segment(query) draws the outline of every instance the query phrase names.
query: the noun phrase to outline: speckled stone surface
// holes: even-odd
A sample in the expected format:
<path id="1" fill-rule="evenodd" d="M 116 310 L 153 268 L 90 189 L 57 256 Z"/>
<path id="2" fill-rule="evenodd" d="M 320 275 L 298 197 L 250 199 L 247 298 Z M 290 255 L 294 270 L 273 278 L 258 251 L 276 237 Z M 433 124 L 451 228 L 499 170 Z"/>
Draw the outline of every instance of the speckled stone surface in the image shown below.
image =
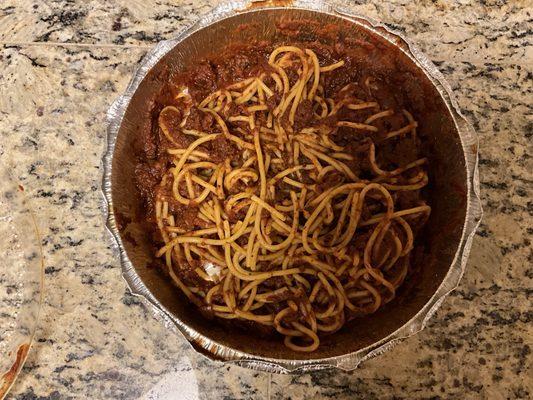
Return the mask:
<path id="1" fill-rule="evenodd" d="M 64 399 L 85 397 L 91 399 L 390 399 L 524 399 L 533 397 L 531 365 L 532 321 L 531 300 L 533 253 L 530 239 L 533 235 L 533 146 L 532 79 L 533 75 L 532 10 L 530 1 L 418 1 L 356 1 L 344 3 L 356 12 L 387 22 L 417 43 L 439 67 L 455 90 L 460 106 L 480 135 L 480 172 L 485 218 L 475 239 L 468 267 L 460 287 L 447 299 L 425 331 L 401 343 L 394 350 L 368 362 L 353 373 L 327 372 L 290 376 L 272 375 L 211 362 L 195 354 L 180 335 L 125 290 L 118 260 L 113 256 L 101 213 L 100 179 L 105 130 L 105 113 L 110 104 L 126 86 L 136 64 L 156 41 L 168 38 L 218 2 L 170 0 L 2 0 L 0 8 L 0 161 L 16 160 L 15 173 L 28 192 L 38 213 L 46 258 L 46 295 L 41 325 L 27 363 L 10 395 L 10 399 Z"/>

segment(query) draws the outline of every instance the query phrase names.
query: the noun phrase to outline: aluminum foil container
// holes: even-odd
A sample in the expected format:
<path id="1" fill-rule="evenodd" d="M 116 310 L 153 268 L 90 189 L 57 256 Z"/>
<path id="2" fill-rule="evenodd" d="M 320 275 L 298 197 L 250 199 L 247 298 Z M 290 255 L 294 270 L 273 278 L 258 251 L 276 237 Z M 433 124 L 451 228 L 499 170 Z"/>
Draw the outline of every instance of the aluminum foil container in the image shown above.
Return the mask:
<path id="1" fill-rule="evenodd" d="M 104 168 L 103 188 L 106 201 L 107 225 L 115 241 L 122 265 L 123 276 L 133 294 L 141 296 L 157 310 L 172 321 L 196 350 L 210 358 L 265 371 L 284 373 L 334 368 L 353 370 L 363 361 L 390 349 L 401 340 L 422 330 L 445 298 L 458 284 L 464 272 L 473 237 L 482 215 L 477 170 L 477 137 L 459 110 L 450 88 L 432 62 L 400 34 L 379 23 L 324 3 L 297 1 L 281 7 L 271 3 L 235 1 L 220 5 L 173 39 L 160 42 L 144 57 L 125 92 L 111 107 L 108 113 L 108 148 L 103 160 Z M 215 53 L 233 40 L 244 41 L 246 37 L 270 39 L 276 36 L 276 23 L 287 18 L 293 20 L 312 20 L 339 26 L 346 35 L 361 30 L 381 41 L 401 49 L 400 57 L 405 68 L 429 87 L 435 106 L 414 110 L 419 116 L 420 132 L 424 132 L 430 149 L 431 206 L 432 212 L 424 239 L 429 250 L 419 277 L 405 296 L 401 296 L 374 314 L 348 323 L 342 330 L 322 339 L 320 348 L 312 353 L 296 353 L 286 348 L 281 340 L 266 340 L 236 329 L 230 332 L 217 324 L 202 317 L 163 274 L 149 266 L 155 250 L 144 228 L 134 220 L 141 210 L 134 182 L 135 155 L 134 140 L 138 127 L 150 121 L 149 100 L 162 84 L 157 77 L 164 67 L 178 70 L 188 67 L 196 60 Z M 235 29 L 242 24 L 250 24 L 246 31 Z"/>

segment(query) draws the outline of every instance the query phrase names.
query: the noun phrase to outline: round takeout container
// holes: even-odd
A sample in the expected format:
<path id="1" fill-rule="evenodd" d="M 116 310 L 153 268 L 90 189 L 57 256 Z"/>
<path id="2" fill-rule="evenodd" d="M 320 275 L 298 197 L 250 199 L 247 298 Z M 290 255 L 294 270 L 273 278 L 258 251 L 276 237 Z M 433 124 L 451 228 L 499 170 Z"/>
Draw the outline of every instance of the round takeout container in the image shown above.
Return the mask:
<path id="1" fill-rule="evenodd" d="M 122 265 L 123 276 L 133 294 L 141 296 L 157 310 L 171 320 L 197 351 L 214 360 L 220 360 L 260 370 L 283 373 L 324 369 L 334 367 L 346 370 L 355 369 L 361 362 L 384 352 L 403 339 L 422 330 L 445 298 L 458 284 L 465 268 L 473 237 L 482 215 L 477 170 L 477 137 L 459 110 L 450 88 L 432 62 L 401 35 L 382 24 L 323 3 L 298 1 L 282 6 L 237 1 L 220 5 L 173 39 L 160 42 L 144 57 L 124 94 L 115 101 L 108 113 L 108 148 L 103 160 L 104 167 L 103 188 L 106 202 L 107 226 L 114 237 Z M 157 77 L 166 68 L 175 71 L 190 67 L 195 61 L 217 53 L 226 45 L 236 40 L 276 38 L 276 24 L 285 19 L 314 21 L 335 26 L 345 35 L 364 32 L 375 40 L 398 49 L 399 64 L 430 91 L 432 107 L 426 107 L 422 101 L 419 109 L 411 110 L 418 115 L 419 127 L 430 149 L 430 201 L 432 212 L 423 238 L 427 251 L 419 276 L 408 291 L 374 314 L 347 323 L 344 328 L 332 335 L 322 338 L 319 349 L 311 353 L 297 353 L 285 347 L 282 340 L 269 340 L 236 329 L 229 330 L 203 317 L 161 272 L 149 266 L 154 256 L 154 248 L 146 231 L 135 219 L 142 211 L 134 180 L 134 169 L 137 162 L 133 144 L 139 127 L 150 122 L 150 100 L 163 84 Z M 244 24 L 248 29 L 237 29 Z"/>

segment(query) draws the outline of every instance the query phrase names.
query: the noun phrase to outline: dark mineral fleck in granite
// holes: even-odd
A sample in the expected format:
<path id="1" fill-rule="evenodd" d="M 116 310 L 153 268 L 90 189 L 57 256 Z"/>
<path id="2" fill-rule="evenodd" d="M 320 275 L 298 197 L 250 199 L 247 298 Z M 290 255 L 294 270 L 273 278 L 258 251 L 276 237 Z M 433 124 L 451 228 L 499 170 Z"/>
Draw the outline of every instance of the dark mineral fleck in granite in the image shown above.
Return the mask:
<path id="1" fill-rule="evenodd" d="M 16 160 L 16 173 L 38 212 L 46 258 L 46 295 L 40 330 L 26 364 L 9 397 L 16 400 L 105 399 L 527 399 L 533 397 L 531 363 L 533 250 L 531 244 L 533 232 L 533 141 L 532 79 L 533 75 L 532 8 L 528 0 L 353 1 L 344 3 L 351 10 L 383 21 L 400 30 L 420 46 L 439 67 L 455 91 L 459 105 L 480 136 L 480 175 L 485 218 L 476 236 L 465 276 L 459 288 L 448 298 L 424 331 L 351 373 L 333 371 L 293 376 L 271 375 L 211 362 L 195 354 L 170 326 L 137 299 L 128 294 L 104 228 L 99 190 L 105 135 L 105 111 L 127 84 L 138 61 L 155 42 L 168 38 L 218 2 L 169 0 L 54 0 L 3 0 L 0 4 L 0 131 L 2 138 L 0 161 Z"/>

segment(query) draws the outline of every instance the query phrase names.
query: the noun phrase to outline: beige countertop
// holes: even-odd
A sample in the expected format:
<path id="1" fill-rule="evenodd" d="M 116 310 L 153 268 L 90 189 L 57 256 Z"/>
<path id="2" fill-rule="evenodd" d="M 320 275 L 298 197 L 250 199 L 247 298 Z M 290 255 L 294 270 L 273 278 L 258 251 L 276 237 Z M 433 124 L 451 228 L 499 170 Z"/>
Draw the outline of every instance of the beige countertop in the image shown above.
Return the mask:
<path id="1" fill-rule="evenodd" d="M 112 101 L 124 90 L 137 63 L 155 42 L 171 37 L 217 1 L 150 0 L 2 0 L 0 10 L 0 160 L 16 160 L 15 173 L 33 199 L 42 229 L 46 264 L 46 294 L 40 329 L 26 364 L 10 395 L 12 399 L 198 399 L 306 399 L 310 398 L 363 399 L 523 399 L 532 397 L 531 363 L 532 319 L 531 302 L 533 251 L 530 243 L 533 232 L 532 93 L 533 51 L 531 27 L 533 10 L 527 1 L 391 1 L 345 2 L 356 12 L 378 19 L 402 31 L 428 54 L 454 88 L 460 107 L 480 135 L 480 177 L 485 217 L 475 239 L 467 269 L 460 287 L 448 298 L 423 332 L 402 342 L 395 349 L 369 361 L 352 373 L 335 371 L 291 376 L 272 375 L 208 361 L 194 353 L 183 338 L 137 299 L 129 295 L 104 227 L 100 189 L 102 156 L 106 130 L 105 113 Z"/>

